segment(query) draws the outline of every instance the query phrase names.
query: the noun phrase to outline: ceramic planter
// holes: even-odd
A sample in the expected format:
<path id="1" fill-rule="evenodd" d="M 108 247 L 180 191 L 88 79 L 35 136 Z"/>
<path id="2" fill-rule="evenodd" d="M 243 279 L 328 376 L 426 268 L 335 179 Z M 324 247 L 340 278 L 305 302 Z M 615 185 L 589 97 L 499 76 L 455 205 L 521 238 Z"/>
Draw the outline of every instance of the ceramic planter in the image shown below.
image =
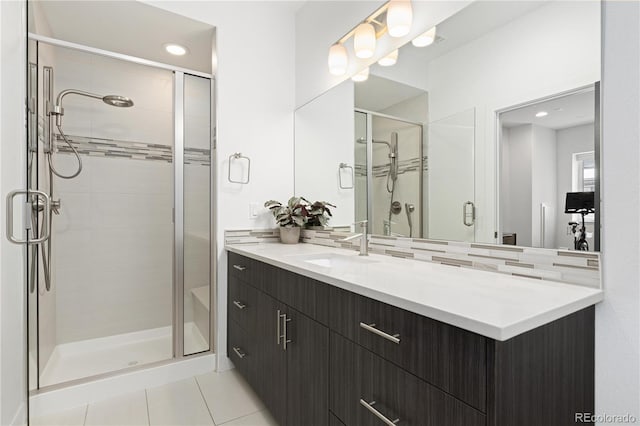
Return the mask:
<path id="1" fill-rule="evenodd" d="M 280 227 L 280 239 L 281 243 L 286 244 L 297 244 L 300 238 L 301 228 L 299 227 Z"/>

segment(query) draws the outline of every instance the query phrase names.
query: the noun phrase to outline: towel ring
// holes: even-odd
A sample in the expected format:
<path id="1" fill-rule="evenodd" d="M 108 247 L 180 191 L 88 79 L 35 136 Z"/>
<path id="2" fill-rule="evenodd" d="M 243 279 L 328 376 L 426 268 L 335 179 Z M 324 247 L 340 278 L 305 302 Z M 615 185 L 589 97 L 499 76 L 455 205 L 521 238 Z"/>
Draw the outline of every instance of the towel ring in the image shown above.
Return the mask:
<path id="1" fill-rule="evenodd" d="M 232 183 L 243 184 L 248 184 L 250 181 L 250 177 L 251 161 L 249 157 L 243 156 L 240 152 L 236 152 L 229 157 L 228 177 L 228 181 Z M 231 166 L 233 160 L 240 160 L 238 161 L 246 160 L 247 166 L 247 171 L 246 180 L 236 180 L 232 179 L 231 174 Z"/>
<path id="2" fill-rule="evenodd" d="M 339 188 L 342 189 L 352 189 L 354 188 L 353 184 L 354 180 L 354 170 L 352 166 L 350 166 L 346 163 L 340 163 L 338 172 L 339 178 Z M 351 184 L 352 185 L 348 186 L 343 185 L 342 176 L 342 171 L 345 170 L 349 171 L 349 173 L 351 177 Z"/>

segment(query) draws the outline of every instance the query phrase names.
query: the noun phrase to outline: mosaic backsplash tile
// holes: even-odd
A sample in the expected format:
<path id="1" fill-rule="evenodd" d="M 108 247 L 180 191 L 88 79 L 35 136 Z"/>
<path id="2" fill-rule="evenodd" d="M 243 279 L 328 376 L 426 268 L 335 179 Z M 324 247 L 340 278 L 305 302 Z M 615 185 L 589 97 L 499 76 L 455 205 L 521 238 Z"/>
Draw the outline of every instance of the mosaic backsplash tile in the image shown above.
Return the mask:
<path id="1" fill-rule="evenodd" d="M 596 253 L 484 244 L 399 237 L 389 237 L 373 235 L 370 241 L 370 253 L 429 262 L 433 262 L 454 267 L 470 268 L 541 280 L 549 280 L 595 288 L 601 288 L 600 254 Z M 329 230 L 302 230 L 301 242 L 331 247 L 359 250 L 359 241 L 340 241 L 351 234 L 346 227 Z M 279 243 L 279 229 L 262 230 L 225 230 L 225 244 Z"/>
<path id="2" fill-rule="evenodd" d="M 399 161 L 398 166 L 398 174 L 403 174 L 407 172 L 416 171 L 420 170 L 422 167 L 422 171 L 427 171 L 427 165 L 428 163 L 426 155 L 421 159 L 417 157 Z M 390 163 L 386 163 L 384 164 L 372 166 L 373 177 L 386 177 L 389 172 L 390 167 Z M 367 175 L 366 165 L 356 163 L 354 167 L 356 176 L 362 177 Z"/>
<path id="3" fill-rule="evenodd" d="M 173 155 L 172 147 L 167 145 L 156 144 L 119 140 L 95 138 L 73 135 L 66 135 L 68 139 L 80 155 L 84 155 L 117 158 L 128 158 L 137 160 L 160 161 L 171 163 Z M 210 166 L 210 149 L 189 148 L 185 148 L 184 153 L 184 160 L 185 164 L 198 164 L 206 166 Z M 64 141 L 61 135 L 56 134 L 56 149 L 61 153 L 71 153 L 72 151 Z"/>

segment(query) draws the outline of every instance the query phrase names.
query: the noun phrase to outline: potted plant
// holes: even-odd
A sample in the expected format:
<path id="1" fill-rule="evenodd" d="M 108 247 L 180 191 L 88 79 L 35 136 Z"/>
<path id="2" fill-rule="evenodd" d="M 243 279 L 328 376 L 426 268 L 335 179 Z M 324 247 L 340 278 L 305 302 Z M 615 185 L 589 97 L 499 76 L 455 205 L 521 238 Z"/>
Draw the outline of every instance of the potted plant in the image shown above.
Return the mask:
<path id="1" fill-rule="evenodd" d="M 280 230 L 280 239 L 283 244 L 295 244 L 299 242 L 301 229 L 307 222 L 309 215 L 308 207 L 309 203 L 303 197 L 291 197 L 285 206 L 278 201 L 272 200 L 265 202 L 264 206 L 271 211 L 276 220 Z"/>
<path id="2" fill-rule="evenodd" d="M 307 224 L 307 228 L 312 229 L 325 229 L 332 214 L 329 207 L 336 208 L 336 206 L 332 204 L 325 201 L 316 201 L 308 206 L 308 212 L 309 214 Z"/>

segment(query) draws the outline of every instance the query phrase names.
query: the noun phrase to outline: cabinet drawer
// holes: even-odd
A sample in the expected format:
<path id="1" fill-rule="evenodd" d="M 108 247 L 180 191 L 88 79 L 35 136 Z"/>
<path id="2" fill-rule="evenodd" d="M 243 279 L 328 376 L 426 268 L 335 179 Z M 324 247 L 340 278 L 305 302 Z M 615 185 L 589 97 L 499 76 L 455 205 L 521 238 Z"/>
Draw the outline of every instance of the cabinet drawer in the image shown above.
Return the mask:
<path id="1" fill-rule="evenodd" d="M 236 277 L 242 281 L 274 297 L 275 297 L 277 292 L 276 283 L 276 274 L 279 269 L 264 263 L 232 252 L 228 252 L 228 277 Z"/>
<path id="2" fill-rule="evenodd" d="M 330 328 L 386 359 L 480 410 L 485 412 L 486 404 L 486 341 L 484 337 L 335 287 L 330 287 Z"/>
<path id="3" fill-rule="evenodd" d="M 331 336 L 330 365 L 331 376 L 330 409 L 346 426 L 379 426 L 385 424 L 383 417 L 400 425 L 431 426 L 480 426 L 486 424 L 486 417 L 482 413 L 365 349 L 332 332 Z"/>
<path id="4" fill-rule="evenodd" d="M 240 373 L 247 381 L 251 385 L 255 387 L 257 384 L 257 357 L 259 353 L 256 346 L 255 340 L 233 320 L 228 321 L 227 355 Z"/>
<path id="5" fill-rule="evenodd" d="M 329 289 L 327 284 L 281 269 L 276 269 L 275 278 L 277 285 L 277 299 L 297 310 L 321 323 L 326 325 L 328 321 L 328 307 Z"/>
<path id="6" fill-rule="evenodd" d="M 235 276 L 230 275 L 228 279 L 228 312 L 229 318 L 237 322 L 240 327 L 251 334 L 256 333 L 256 325 L 258 322 L 258 314 L 257 310 L 258 300 L 257 290 L 249 285 L 240 280 Z"/>
<path id="7" fill-rule="evenodd" d="M 236 277 L 245 281 L 246 282 L 250 282 L 252 277 L 255 273 L 254 269 L 256 266 L 253 260 L 249 258 L 242 256 L 232 252 L 228 252 L 228 275 Z"/>

